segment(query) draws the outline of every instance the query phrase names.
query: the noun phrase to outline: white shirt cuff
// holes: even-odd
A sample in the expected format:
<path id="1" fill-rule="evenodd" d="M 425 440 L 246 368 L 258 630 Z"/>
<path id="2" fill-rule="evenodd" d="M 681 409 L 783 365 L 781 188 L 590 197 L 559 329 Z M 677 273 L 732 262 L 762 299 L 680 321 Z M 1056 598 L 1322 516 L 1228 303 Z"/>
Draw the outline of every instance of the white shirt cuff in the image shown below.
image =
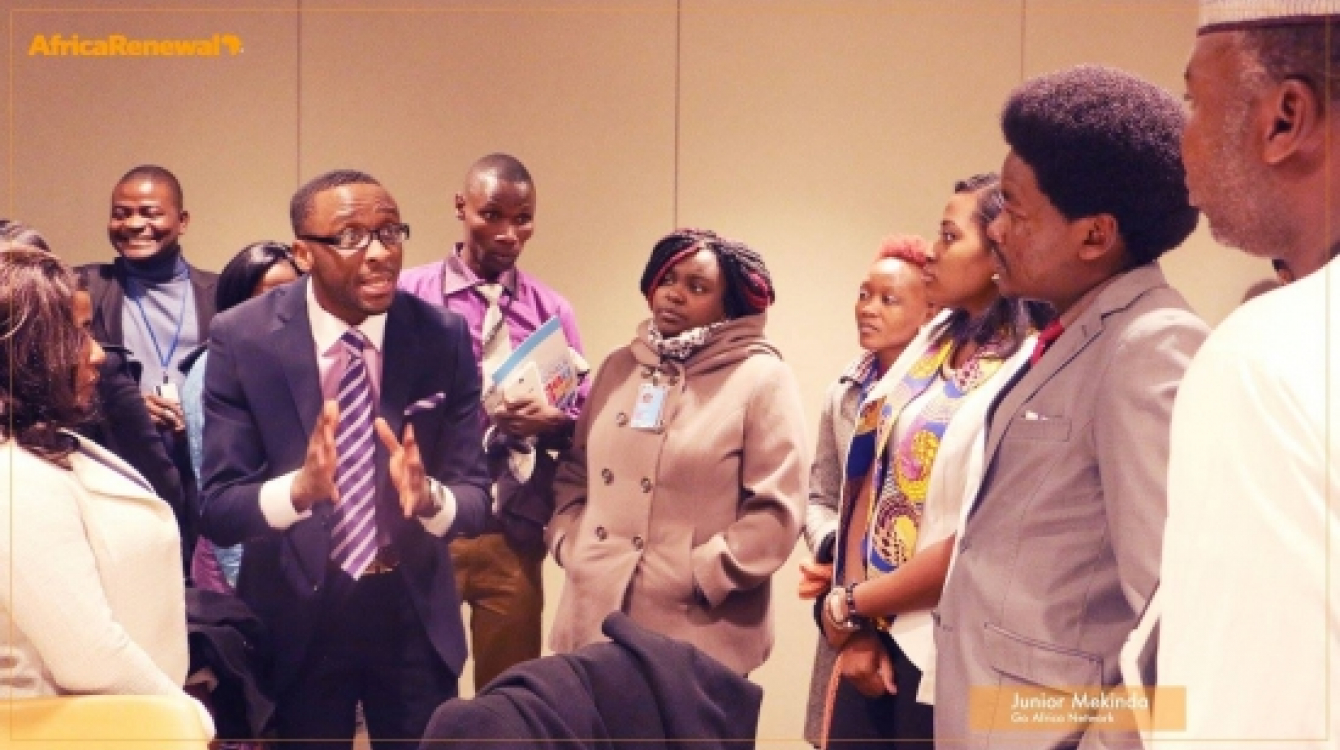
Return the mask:
<path id="1" fill-rule="evenodd" d="M 312 514 L 310 509 L 300 513 L 293 506 L 291 495 L 291 486 L 298 471 L 293 471 L 264 482 L 259 493 L 259 507 L 266 521 L 271 528 L 283 531 L 299 521 L 309 518 Z"/>
<path id="2" fill-rule="evenodd" d="M 457 513 L 457 501 L 450 489 L 433 478 L 429 477 L 430 491 L 441 501 L 441 507 L 436 514 L 428 518 L 418 517 L 420 523 L 426 531 L 438 537 L 444 537 L 450 530 Z"/>

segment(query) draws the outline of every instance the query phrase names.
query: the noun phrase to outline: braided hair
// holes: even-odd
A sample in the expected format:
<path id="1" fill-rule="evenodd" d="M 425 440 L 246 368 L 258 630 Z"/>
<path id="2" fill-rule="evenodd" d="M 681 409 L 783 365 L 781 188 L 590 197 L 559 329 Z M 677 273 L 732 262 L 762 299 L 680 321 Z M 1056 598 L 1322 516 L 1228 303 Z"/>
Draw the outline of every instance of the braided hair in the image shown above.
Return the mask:
<path id="1" fill-rule="evenodd" d="M 670 233 L 657 242 L 641 276 L 640 289 L 648 300 L 668 269 L 691 254 L 703 249 L 709 250 L 716 256 L 725 284 L 723 306 L 727 318 L 732 319 L 763 312 L 776 298 L 772 280 L 761 255 L 742 242 L 724 238 L 710 230 L 683 228 Z"/>

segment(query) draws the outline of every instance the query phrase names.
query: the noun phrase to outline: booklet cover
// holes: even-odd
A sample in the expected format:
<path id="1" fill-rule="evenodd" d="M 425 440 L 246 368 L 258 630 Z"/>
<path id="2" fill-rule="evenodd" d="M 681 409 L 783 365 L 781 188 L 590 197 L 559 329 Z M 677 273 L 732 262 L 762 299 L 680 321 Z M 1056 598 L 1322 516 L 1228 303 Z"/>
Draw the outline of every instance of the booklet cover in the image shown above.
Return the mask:
<path id="1" fill-rule="evenodd" d="M 509 357 L 495 372 L 485 387 L 484 405 L 491 412 L 501 405 L 504 395 L 511 400 L 517 400 L 541 391 L 549 403 L 561 409 L 567 409 L 575 402 L 582 377 L 585 373 L 584 362 L 570 348 L 559 319 L 555 316 L 548 320 L 515 349 Z"/>

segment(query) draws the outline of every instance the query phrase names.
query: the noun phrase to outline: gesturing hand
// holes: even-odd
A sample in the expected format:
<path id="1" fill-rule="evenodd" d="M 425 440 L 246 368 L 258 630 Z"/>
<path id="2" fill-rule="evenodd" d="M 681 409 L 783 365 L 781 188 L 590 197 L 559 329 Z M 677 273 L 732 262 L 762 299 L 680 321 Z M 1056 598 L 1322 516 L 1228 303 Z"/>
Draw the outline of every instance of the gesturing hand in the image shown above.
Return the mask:
<path id="1" fill-rule="evenodd" d="M 811 600 L 823 595 L 830 589 L 834 565 L 817 563 L 811 559 L 800 563 L 801 578 L 799 584 L 799 597 L 803 600 Z"/>
<path id="2" fill-rule="evenodd" d="M 839 655 L 839 664 L 843 677 L 849 680 L 862 695 L 873 698 L 886 694 L 897 694 L 897 689 L 894 680 L 893 667 L 890 657 L 880 640 L 875 634 L 867 631 L 855 634 L 846 643 Z"/>
<path id="3" fill-rule="evenodd" d="M 291 486 L 290 495 L 294 509 L 300 513 L 308 511 L 316 503 L 328 499 L 332 502 L 339 502 L 338 493 L 335 484 L 335 474 L 337 463 L 335 433 L 339 418 L 338 401 L 326 400 L 309 440 L 303 465 L 297 472 Z"/>
<path id="4" fill-rule="evenodd" d="M 391 480 L 398 492 L 403 513 L 406 519 L 415 516 L 432 517 L 438 510 L 432 498 L 412 424 L 405 424 L 402 441 L 398 440 L 386 421 L 379 417 L 374 423 L 379 437 L 389 452 L 389 468 Z"/>

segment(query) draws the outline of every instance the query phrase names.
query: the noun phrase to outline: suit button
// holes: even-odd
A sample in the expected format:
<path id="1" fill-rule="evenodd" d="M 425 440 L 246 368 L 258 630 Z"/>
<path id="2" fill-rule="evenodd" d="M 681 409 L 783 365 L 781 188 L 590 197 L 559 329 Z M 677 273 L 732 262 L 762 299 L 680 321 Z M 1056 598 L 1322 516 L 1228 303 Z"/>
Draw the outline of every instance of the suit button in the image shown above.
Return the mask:
<path id="1" fill-rule="evenodd" d="M 621 412 L 616 415 L 615 421 L 618 426 L 622 426 L 626 425 L 628 421 L 628 416 L 624 413 Z"/>
<path id="2" fill-rule="evenodd" d="M 645 544 L 643 538 L 640 536 L 634 536 L 632 539 L 632 543 L 634 548 L 639 551 L 643 551 Z"/>
<path id="3" fill-rule="evenodd" d="M 607 468 L 601 471 L 601 477 L 605 484 L 611 484 L 613 480 L 613 475 L 612 471 Z"/>
<path id="4" fill-rule="evenodd" d="M 651 481 L 647 478 L 643 478 L 641 481 L 641 487 L 644 493 L 648 493 L 652 491 L 653 486 Z"/>
<path id="5" fill-rule="evenodd" d="M 608 534 L 607 530 L 602 526 L 597 526 L 594 532 L 597 539 L 603 541 L 607 538 Z"/>

